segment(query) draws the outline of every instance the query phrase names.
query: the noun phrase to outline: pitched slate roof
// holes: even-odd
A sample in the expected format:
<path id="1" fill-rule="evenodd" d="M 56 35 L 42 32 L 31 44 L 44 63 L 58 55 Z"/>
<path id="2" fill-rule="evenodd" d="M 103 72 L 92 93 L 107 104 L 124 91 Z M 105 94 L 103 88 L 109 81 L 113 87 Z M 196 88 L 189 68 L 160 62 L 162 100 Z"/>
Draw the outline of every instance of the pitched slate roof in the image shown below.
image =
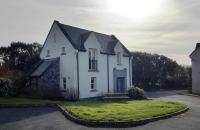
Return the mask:
<path id="1" fill-rule="evenodd" d="M 194 53 L 194 51 L 195 53 L 197 49 L 200 48 L 200 43 L 197 43 L 196 46 L 195 50 L 190 54 L 190 57 L 192 57 L 192 56 Z"/>
<path id="2" fill-rule="evenodd" d="M 89 36 L 92 32 L 94 33 L 97 39 L 101 45 L 101 53 L 105 54 L 109 54 L 111 55 L 115 54 L 114 49 L 115 45 L 120 41 L 113 35 L 109 35 L 96 32 L 83 29 L 67 25 L 62 24 L 57 21 L 54 21 L 59 27 L 63 33 L 71 43 L 75 49 L 79 50 L 80 51 L 86 51 L 84 45 L 85 42 Z M 131 56 L 130 52 L 128 50 L 125 46 L 122 45 L 123 49 L 124 47 L 125 54 L 123 55 L 127 56 Z"/>
<path id="3" fill-rule="evenodd" d="M 31 74 L 30 76 L 33 77 L 38 77 L 42 75 L 53 63 L 58 62 L 59 62 L 59 58 L 55 58 L 53 59 L 49 59 L 41 60 L 39 64 L 39 66 L 38 64 L 36 68 L 34 68 L 34 70 Z"/>

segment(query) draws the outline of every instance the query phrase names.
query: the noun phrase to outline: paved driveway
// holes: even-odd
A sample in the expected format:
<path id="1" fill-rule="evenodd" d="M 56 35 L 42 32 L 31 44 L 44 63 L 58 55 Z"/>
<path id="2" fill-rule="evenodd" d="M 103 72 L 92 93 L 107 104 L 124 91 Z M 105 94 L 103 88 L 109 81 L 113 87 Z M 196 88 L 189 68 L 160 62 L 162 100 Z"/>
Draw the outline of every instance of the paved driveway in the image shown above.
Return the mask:
<path id="1" fill-rule="evenodd" d="M 0 108 L 0 130 L 93 130 L 94 128 L 91 128 L 79 125 L 72 122 L 66 119 L 60 112 L 53 108 L 45 107 L 39 107 L 35 108 Z M 188 96 L 180 95 L 177 94 L 178 91 L 165 91 L 163 92 L 156 92 L 148 93 L 149 96 L 153 98 L 158 98 L 162 99 L 182 102 L 187 104 L 192 107 L 189 111 L 181 115 L 167 119 L 154 122 L 141 126 L 129 128 L 125 128 L 128 130 L 200 130 L 200 97 L 192 97 Z M 106 128 L 95 128 L 96 129 L 102 130 L 106 130 Z M 109 130 L 115 130 L 110 128 L 109 128 Z"/>

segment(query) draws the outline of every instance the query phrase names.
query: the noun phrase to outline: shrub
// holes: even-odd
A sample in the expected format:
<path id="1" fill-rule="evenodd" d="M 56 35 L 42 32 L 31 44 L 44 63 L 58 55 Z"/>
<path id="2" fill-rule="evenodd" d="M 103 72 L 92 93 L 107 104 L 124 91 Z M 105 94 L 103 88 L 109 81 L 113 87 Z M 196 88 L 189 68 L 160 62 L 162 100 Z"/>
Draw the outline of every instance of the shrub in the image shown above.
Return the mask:
<path id="1" fill-rule="evenodd" d="M 22 88 L 25 86 L 25 79 L 23 74 L 16 71 L 11 72 L 11 75 L 8 76 L 3 78 L 0 78 L 0 96 L 3 97 L 12 97 L 10 96 L 14 97 L 13 96 L 15 97 L 20 95 L 21 93 Z"/>
<path id="2" fill-rule="evenodd" d="M 13 96 L 13 89 L 11 80 L 7 78 L 0 78 L 0 97 L 8 97 Z"/>
<path id="3" fill-rule="evenodd" d="M 64 93 L 62 93 L 65 99 L 71 101 L 77 101 L 79 99 L 78 94 L 78 90 L 73 88 L 68 88 L 64 91 L 62 92 Z"/>
<path id="4" fill-rule="evenodd" d="M 22 91 L 22 90 L 25 86 L 25 76 L 23 72 L 15 71 L 14 72 L 9 78 L 12 82 L 13 90 L 14 94 L 13 92 L 14 95 L 12 96 L 17 96 L 21 95 Z"/>
<path id="5" fill-rule="evenodd" d="M 132 99 L 146 99 L 147 97 L 146 98 L 144 90 L 137 87 L 130 87 L 128 90 L 128 96 Z"/>
<path id="6" fill-rule="evenodd" d="M 45 99 L 58 100 L 62 100 L 63 98 L 59 89 L 60 88 L 52 87 L 43 87 L 41 86 L 37 88 L 36 87 L 26 86 L 27 87 L 23 88 L 21 97 L 22 96 L 23 97 L 34 98 Z"/>

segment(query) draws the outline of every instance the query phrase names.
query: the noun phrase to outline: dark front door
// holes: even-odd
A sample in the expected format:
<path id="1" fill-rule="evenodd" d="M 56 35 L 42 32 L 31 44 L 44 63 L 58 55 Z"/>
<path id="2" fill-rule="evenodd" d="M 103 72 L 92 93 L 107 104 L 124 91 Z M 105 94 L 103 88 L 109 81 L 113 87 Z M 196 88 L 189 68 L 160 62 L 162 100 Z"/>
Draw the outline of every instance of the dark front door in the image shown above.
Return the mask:
<path id="1" fill-rule="evenodd" d="M 118 77 L 117 79 L 117 83 L 116 88 L 117 86 L 116 91 L 118 93 L 124 93 L 125 91 L 125 78 L 123 77 Z"/>

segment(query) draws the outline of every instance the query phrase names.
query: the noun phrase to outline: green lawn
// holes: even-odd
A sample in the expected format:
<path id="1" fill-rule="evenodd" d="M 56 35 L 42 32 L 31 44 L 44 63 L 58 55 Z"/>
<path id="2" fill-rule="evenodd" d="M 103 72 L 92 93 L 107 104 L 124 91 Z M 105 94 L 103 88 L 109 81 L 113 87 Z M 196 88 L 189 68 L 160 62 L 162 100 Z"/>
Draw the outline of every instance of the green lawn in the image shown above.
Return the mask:
<path id="1" fill-rule="evenodd" d="M 0 105 L 9 106 L 14 106 L 29 105 L 46 105 L 59 104 L 63 104 L 66 102 L 62 101 L 50 100 L 34 99 L 20 98 L 0 98 Z"/>
<path id="2" fill-rule="evenodd" d="M 27 105 L 41 105 L 58 104 L 62 105 L 65 109 L 66 110 L 74 116 L 78 118 L 87 120 L 104 121 L 130 121 L 147 118 L 166 114 L 178 111 L 183 109 L 187 107 L 186 105 L 180 103 L 174 102 L 157 100 L 125 101 L 106 101 L 108 102 L 102 101 L 89 101 L 67 102 L 63 101 L 45 100 L 34 99 L 14 98 L 0 98 L 0 105 L 16 106 Z"/>
<path id="3" fill-rule="evenodd" d="M 68 103 L 65 107 L 66 110 L 76 117 L 87 120 L 104 121 L 130 121 L 147 118 L 167 114 L 181 110 L 187 107 L 186 105 L 180 103 L 174 102 L 165 101 L 157 100 L 145 100 L 141 101 L 130 101 L 110 102 L 102 102 L 92 101 L 90 102 L 86 101 L 74 103 Z"/>

